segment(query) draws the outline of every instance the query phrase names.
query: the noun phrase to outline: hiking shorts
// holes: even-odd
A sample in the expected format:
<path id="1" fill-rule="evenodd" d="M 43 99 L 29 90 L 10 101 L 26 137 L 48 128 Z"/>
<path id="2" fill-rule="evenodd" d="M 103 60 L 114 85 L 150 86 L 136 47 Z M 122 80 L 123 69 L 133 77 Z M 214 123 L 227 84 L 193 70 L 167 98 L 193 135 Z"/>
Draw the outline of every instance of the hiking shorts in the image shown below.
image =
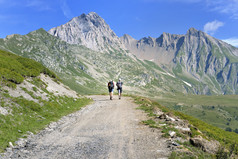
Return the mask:
<path id="1" fill-rule="evenodd" d="M 117 88 L 118 92 L 119 94 L 119 92 L 122 93 L 122 88 Z"/>
<path id="2" fill-rule="evenodd" d="M 109 93 L 113 92 L 113 88 L 108 87 L 110 88 L 108 88 L 109 92 Z"/>

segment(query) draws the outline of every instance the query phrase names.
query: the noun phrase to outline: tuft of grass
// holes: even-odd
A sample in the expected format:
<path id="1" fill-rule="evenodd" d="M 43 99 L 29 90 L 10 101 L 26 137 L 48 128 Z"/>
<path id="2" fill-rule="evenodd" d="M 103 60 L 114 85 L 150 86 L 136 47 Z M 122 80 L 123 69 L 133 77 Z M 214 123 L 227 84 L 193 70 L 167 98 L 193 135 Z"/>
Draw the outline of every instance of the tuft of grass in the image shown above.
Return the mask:
<path id="1" fill-rule="evenodd" d="M 158 127 L 155 121 L 151 119 L 144 121 L 142 121 L 143 124 L 148 125 L 150 126 L 148 127 L 154 128 L 158 128 Z"/>
<path id="2" fill-rule="evenodd" d="M 35 87 L 33 87 L 33 91 L 36 92 L 39 90 Z"/>

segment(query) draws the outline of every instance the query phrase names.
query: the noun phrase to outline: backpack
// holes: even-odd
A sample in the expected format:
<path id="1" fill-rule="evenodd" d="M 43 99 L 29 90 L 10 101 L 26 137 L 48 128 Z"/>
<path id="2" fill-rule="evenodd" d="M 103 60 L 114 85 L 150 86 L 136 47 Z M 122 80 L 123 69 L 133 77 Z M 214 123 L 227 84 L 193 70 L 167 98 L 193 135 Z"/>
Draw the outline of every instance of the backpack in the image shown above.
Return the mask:
<path id="1" fill-rule="evenodd" d="M 111 80 L 108 84 L 109 89 L 110 88 L 114 88 L 114 85 L 112 81 Z"/>

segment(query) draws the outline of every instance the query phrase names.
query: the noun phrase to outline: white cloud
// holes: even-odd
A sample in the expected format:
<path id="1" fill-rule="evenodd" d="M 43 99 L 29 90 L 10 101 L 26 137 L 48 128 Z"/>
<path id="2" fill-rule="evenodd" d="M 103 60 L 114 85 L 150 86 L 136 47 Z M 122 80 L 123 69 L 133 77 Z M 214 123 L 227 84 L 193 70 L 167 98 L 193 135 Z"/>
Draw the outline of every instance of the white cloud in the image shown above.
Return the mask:
<path id="1" fill-rule="evenodd" d="M 223 14 L 231 15 L 229 16 L 234 19 L 238 19 L 238 0 L 206 0 L 206 3 L 209 9 L 209 10 L 219 12 Z"/>
<path id="2" fill-rule="evenodd" d="M 204 26 L 204 32 L 205 32 L 212 35 L 221 27 L 225 24 L 224 23 L 220 21 L 214 20 L 214 21 L 206 23 Z"/>
<path id="3" fill-rule="evenodd" d="M 60 2 L 61 8 L 66 18 L 67 17 L 69 19 L 73 17 L 72 11 L 70 9 L 68 5 L 66 0 L 61 0 Z"/>
<path id="4" fill-rule="evenodd" d="M 231 38 L 222 40 L 223 41 L 236 47 L 238 47 L 238 38 Z"/>

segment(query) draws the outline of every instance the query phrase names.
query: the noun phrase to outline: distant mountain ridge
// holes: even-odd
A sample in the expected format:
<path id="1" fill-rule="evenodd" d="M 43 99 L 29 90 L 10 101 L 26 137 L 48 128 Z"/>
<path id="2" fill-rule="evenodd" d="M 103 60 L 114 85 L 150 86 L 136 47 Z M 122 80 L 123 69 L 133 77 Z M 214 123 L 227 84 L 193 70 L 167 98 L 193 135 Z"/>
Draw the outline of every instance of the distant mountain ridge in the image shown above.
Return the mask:
<path id="1" fill-rule="evenodd" d="M 197 37 L 198 39 L 203 41 L 208 42 L 208 40 L 218 46 L 226 47 L 231 52 L 228 52 L 235 56 L 238 56 L 238 49 L 220 40 L 216 39 L 201 31 L 199 31 L 194 28 L 190 28 L 185 35 L 180 35 L 167 33 L 163 33 L 160 37 L 156 38 L 149 37 L 145 37 L 139 40 L 134 39 L 134 38 L 127 34 L 121 37 L 120 38 L 125 47 L 132 53 L 142 59 L 153 60 L 161 64 L 167 64 L 173 61 L 173 59 L 176 55 L 176 53 L 180 50 L 182 45 L 187 45 L 187 50 L 185 51 L 194 51 L 192 50 L 191 50 L 195 43 L 200 41 L 193 41 L 196 40 L 192 37 Z M 164 59 L 163 56 L 167 56 L 165 55 L 169 54 L 170 58 L 168 59 Z"/>
<path id="2" fill-rule="evenodd" d="M 186 35 L 179 35 L 164 33 L 158 38 L 152 38 L 150 37 L 137 40 L 134 39 L 128 35 L 124 35 L 121 39 L 124 45 L 128 50 L 139 58 L 153 61 L 161 66 L 165 66 L 177 76 L 175 77 L 180 77 L 184 79 L 188 78 L 195 81 L 204 83 L 212 83 L 216 87 L 215 92 L 233 93 L 237 93 L 238 67 L 238 49 L 220 40 L 216 39 L 201 31 L 192 28 L 187 31 Z M 209 94 L 209 90 L 204 89 L 203 94 Z"/>
<path id="3" fill-rule="evenodd" d="M 40 62 L 64 76 L 66 82 L 70 81 L 80 85 L 80 90 L 84 89 L 93 83 L 101 83 L 106 80 L 121 77 L 129 83 L 128 88 L 142 92 L 141 89 L 146 92 L 151 89 L 152 94 L 160 92 L 177 92 L 197 94 L 238 94 L 238 88 L 237 84 L 238 78 L 238 49 L 220 40 L 214 38 L 203 32 L 193 28 L 189 29 L 185 35 L 179 35 L 164 33 L 158 38 L 154 38 L 150 37 L 137 40 L 128 35 L 119 38 L 110 28 L 100 16 L 93 12 L 74 18 L 67 23 L 49 30 L 48 33 L 42 29 L 35 31 L 23 36 L 17 35 L 8 36 L 6 39 L 0 40 L 0 48 L 13 52 L 20 55 L 32 58 Z M 99 85 L 97 89 L 101 89 Z M 74 79 L 69 78 L 74 77 Z"/>

